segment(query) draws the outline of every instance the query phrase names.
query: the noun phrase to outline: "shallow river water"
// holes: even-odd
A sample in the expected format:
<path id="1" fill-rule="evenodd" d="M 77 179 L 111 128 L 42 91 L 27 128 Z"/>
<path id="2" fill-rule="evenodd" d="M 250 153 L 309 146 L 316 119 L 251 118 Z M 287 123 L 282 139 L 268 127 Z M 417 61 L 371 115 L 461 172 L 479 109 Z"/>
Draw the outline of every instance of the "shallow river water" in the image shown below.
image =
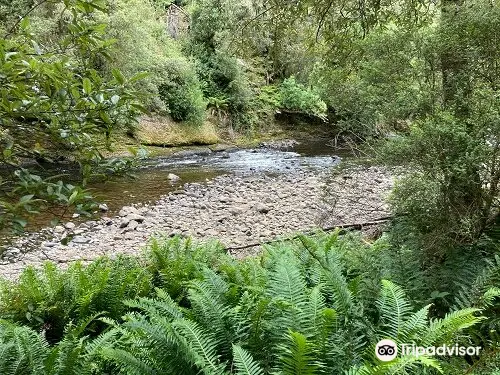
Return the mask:
<path id="1" fill-rule="evenodd" d="M 194 182 L 203 182 L 219 175 L 234 173 L 240 175 L 260 173 L 271 175 L 291 172 L 299 168 L 327 168 L 336 165 L 341 159 L 328 144 L 328 140 L 302 142 L 288 151 L 265 148 L 247 149 L 237 149 L 221 152 L 204 153 L 205 149 L 198 154 L 154 158 L 146 160 L 141 168 L 134 172 L 135 179 L 123 178 L 99 184 L 94 184 L 92 188 L 94 195 L 107 204 L 112 212 L 118 210 L 123 206 L 133 203 L 152 202 L 156 201 L 160 196 L 176 190 L 185 183 Z M 176 182 L 172 182 L 167 178 L 171 172 L 181 178 Z M 349 157 L 350 153 L 344 152 L 341 157 Z"/>

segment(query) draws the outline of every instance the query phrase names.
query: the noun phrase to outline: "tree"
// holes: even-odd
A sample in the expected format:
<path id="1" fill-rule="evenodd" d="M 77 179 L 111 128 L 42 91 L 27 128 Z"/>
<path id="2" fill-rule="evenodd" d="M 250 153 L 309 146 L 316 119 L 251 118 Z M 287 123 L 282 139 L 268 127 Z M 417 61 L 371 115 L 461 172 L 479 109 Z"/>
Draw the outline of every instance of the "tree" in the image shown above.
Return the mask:
<path id="1" fill-rule="evenodd" d="M 137 115 L 142 109 L 140 102 L 140 93 L 131 89 L 131 84 L 142 78 L 142 73 L 127 80 L 119 70 L 113 70 L 113 79 L 102 78 L 92 65 L 92 59 L 96 56 L 110 57 L 106 52 L 111 42 L 102 37 L 106 26 L 93 21 L 93 13 L 104 10 L 104 2 L 100 0 L 86 1 L 74 0 L 54 1 L 61 9 L 58 21 L 61 31 L 60 38 L 50 45 L 42 45 L 31 32 L 28 17 L 13 25 L 0 41 L 0 165 L 9 167 L 9 179 L 0 183 L 0 227 L 11 224 L 18 230 L 27 223 L 23 217 L 51 204 L 67 207 L 76 206 L 77 210 L 88 213 L 92 206 L 90 196 L 81 186 L 74 186 L 52 178 L 44 179 L 25 168 L 26 161 L 51 162 L 64 160 L 79 163 L 83 187 L 91 176 L 102 171 L 99 167 L 104 161 L 101 151 L 111 146 L 111 136 L 117 129 L 133 126 Z"/>

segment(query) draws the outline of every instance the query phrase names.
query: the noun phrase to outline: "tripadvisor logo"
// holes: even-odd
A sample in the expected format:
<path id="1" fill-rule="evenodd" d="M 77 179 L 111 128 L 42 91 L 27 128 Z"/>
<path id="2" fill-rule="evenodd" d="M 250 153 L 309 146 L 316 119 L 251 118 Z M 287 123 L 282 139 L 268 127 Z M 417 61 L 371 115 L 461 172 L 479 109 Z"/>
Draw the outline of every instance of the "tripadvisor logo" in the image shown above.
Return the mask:
<path id="1" fill-rule="evenodd" d="M 384 362 L 392 361 L 392 360 L 396 358 L 398 352 L 398 348 L 396 343 L 393 341 L 389 339 L 384 339 L 380 341 L 376 344 L 375 350 L 375 354 L 378 359 Z"/>
<path id="2" fill-rule="evenodd" d="M 432 346 L 425 347 L 414 344 L 401 344 L 401 355 L 411 355 L 416 357 L 427 356 L 463 356 L 467 355 L 472 356 L 478 356 L 481 349 L 481 347 L 466 347 L 456 344 L 449 346 L 448 345 Z M 398 345 L 392 339 L 383 339 L 376 344 L 375 351 L 376 357 L 381 361 L 386 362 L 394 360 L 398 354 Z"/>

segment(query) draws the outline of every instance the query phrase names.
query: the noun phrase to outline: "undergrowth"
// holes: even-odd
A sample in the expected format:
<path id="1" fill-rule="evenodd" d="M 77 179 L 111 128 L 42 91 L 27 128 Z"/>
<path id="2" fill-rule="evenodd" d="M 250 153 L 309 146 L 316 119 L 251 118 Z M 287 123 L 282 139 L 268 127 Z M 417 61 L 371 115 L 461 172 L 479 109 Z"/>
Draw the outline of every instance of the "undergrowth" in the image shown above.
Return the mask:
<path id="1" fill-rule="evenodd" d="M 454 302 L 436 312 L 435 296 L 425 295 L 415 298 L 427 278 L 416 267 L 412 271 L 398 264 L 413 264 L 403 251 L 399 255 L 384 237 L 370 245 L 355 235 L 333 233 L 301 238 L 295 242 L 277 243 L 266 247 L 261 256 L 239 260 L 232 259 L 218 243 L 201 244 L 177 237 L 153 239 L 142 258 L 119 257 L 115 259 L 101 258 L 86 266 L 76 262 L 64 271 L 49 262 L 41 270 L 27 268 L 17 282 L 2 282 L 0 290 L 0 374 L 7 374 L 211 374 L 439 374 L 485 374 L 497 364 L 498 326 L 500 258 L 492 258 L 467 288 L 447 292 Z M 483 347 L 484 358 L 437 357 L 401 355 L 391 362 L 381 362 L 375 358 L 375 344 L 386 337 L 400 343 L 413 343 L 423 346 L 446 344 Z M 406 285 L 405 275 L 412 276 Z"/>

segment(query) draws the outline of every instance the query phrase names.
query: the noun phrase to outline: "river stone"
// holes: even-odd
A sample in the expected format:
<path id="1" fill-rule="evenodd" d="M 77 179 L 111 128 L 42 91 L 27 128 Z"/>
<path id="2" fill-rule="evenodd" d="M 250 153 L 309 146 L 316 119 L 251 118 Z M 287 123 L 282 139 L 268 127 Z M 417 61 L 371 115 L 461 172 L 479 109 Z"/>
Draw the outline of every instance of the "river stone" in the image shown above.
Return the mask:
<path id="1" fill-rule="evenodd" d="M 174 182 L 180 180 L 180 177 L 172 173 L 170 173 L 167 175 L 167 179 L 168 179 L 172 182 Z"/>
<path id="2" fill-rule="evenodd" d="M 119 226 L 120 228 L 124 228 L 129 224 L 130 220 L 128 217 L 123 217 L 120 222 Z"/>
<path id="3" fill-rule="evenodd" d="M 145 219 L 145 217 L 141 215 L 134 213 L 127 215 L 127 219 L 129 219 L 129 221 L 135 221 L 139 223 L 142 223 Z"/>
<path id="4" fill-rule="evenodd" d="M 127 228 L 125 229 L 132 231 L 136 229 L 138 227 L 139 223 L 135 220 L 131 220 L 128 224 Z"/>
<path id="5" fill-rule="evenodd" d="M 235 216 L 238 215 L 243 214 L 246 210 L 246 208 L 241 206 L 234 206 L 236 207 L 231 207 L 229 210 L 230 213 Z"/>
<path id="6" fill-rule="evenodd" d="M 90 242 L 91 240 L 92 239 L 82 236 L 75 236 L 74 238 L 73 236 L 72 242 L 78 244 L 86 244 Z"/>
<path id="7" fill-rule="evenodd" d="M 103 203 L 101 205 L 100 203 L 98 207 L 101 212 L 105 212 L 109 210 L 109 208 L 107 204 Z"/>
<path id="8" fill-rule="evenodd" d="M 63 226 L 59 225 L 55 227 L 54 226 L 53 232 L 57 234 L 60 234 L 64 232 L 65 230 L 65 228 Z"/>
<path id="9" fill-rule="evenodd" d="M 75 224 L 71 222 L 67 222 L 65 225 L 65 228 L 69 230 L 71 230 L 75 228 L 76 226 Z"/>
<path id="10" fill-rule="evenodd" d="M 257 211 L 261 213 L 266 214 L 270 211 L 270 208 L 266 205 L 260 202 L 258 202 L 255 206 L 256 211 Z"/>
<path id="11" fill-rule="evenodd" d="M 122 217 L 126 216 L 130 214 L 138 214 L 138 210 L 135 207 L 131 206 L 124 206 L 119 212 L 118 216 Z"/>
<path id="12" fill-rule="evenodd" d="M 128 232 L 124 234 L 124 238 L 127 240 L 132 240 L 136 239 L 137 235 L 132 232 Z"/>
<path id="13" fill-rule="evenodd" d="M 4 257 L 8 258 L 15 257 L 19 256 L 21 253 L 20 249 L 16 248 L 11 248 L 9 249 L 3 253 Z"/>

